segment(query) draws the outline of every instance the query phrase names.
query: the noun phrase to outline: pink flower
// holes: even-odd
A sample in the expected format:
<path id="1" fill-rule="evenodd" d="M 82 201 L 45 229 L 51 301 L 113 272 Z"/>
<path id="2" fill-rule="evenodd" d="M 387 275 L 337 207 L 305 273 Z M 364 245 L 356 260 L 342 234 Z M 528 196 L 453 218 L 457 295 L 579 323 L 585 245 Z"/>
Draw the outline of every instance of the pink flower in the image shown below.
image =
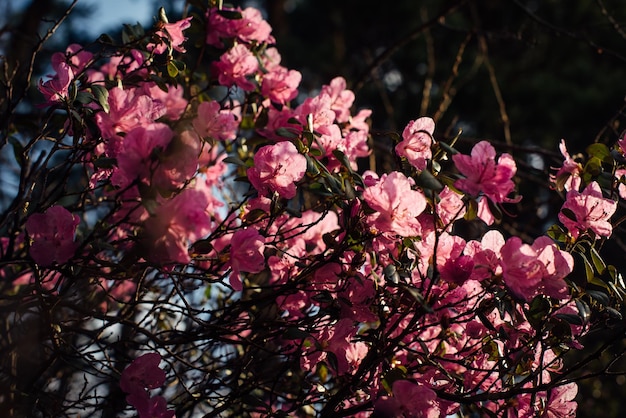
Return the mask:
<path id="1" fill-rule="evenodd" d="M 164 91 L 154 83 L 147 82 L 142 85 L 142 90 L 144 94 L 152 98 L 155 103 L 162 105 L 165 109 L 165 116 L 172 121 L 180 119 L 187 106 L 188 102 L 184 97 L 184 88 L 180 85 L 175 86 L 171 85 L 167 86 L 167 92 Z"/>
<path id="2" fill-rule="evenodd" d="M 245 10 L 237 9 L 223 9 L 227 11 L 241 11 L 241 19 L 230 19 L 225 17 L 220 14 L 217 8 L 212 8 L 207 11 L 208 19 L 206 43 L 218 47 L 223 47 L 222 38 L 238 38 L 244 42 L 274 43 L 274 39 L 271 35 L 271 26 L 263 19 L 260 10 L 248 6 Z"/>
<path id="3" fill-rule="evenodd" d="M 79 44 L 71 44 L 66 49 L 65 53 L 61 52 L 57 52 L 52 55 L 51 60 L 53 68 L 55 68 L 61 63 L 67 63 L 72 69 L 75 75 L 81 73 L 89 62 L 93 59 L 93 55 L 91 52 L 87 51 Z"/>
<path id="4" fill-rule="evenodd" d="M 327 94 L 331 99 L 331 108 L 335 113 L 337 121 L 341 123 L 349 121 L 350 115 L 350 109 L 355 99 L 354 93 L 350 90 L 346 90 L 346 80 L 342 77 L 337 77 L 332 80 L 331 81 L 330 85 L 324 85 L 321 90 L 320 94 Z"/>
<path id="5" fill-rule="evenodd" d="M 563 279 L 572 272 L 574 264 L 573 258 L 569 253 L 560 250 L 552 240 L 545 235 L 536 239 L 532 245 L 523 244 L 520 238 L 516 237 L 509 238 L 501 249 L 501 263 L 504 282 L 511 291 L 518 297 L 529 300 L 538 293 L 544 294 L 557 299 L 565 299 L 568 295 L 568 287 Z"/>
<path id="6" fill-rule="evenodd" d="M 588 230 L 592 230 L 596 235 L 596 239 L 602 236 L 609 237 L 612 232 L 612 226 L 609 220 L 617 208 L 617 202 L 603 197 L 600 186 L 596 182 L 592 182 L 580 193 L 574 189 L 570 190 L 566 196 L 566 200 L 558 216 L 559 219 L 568 230 L 574 239 Z"/>
<path id="7" fill-rule="evenodd" d="M 232 140 L 236 138 L 237 130 L 239 125 L 235 118 L 234 114 L 228 110 L 222 110 L 218 101 L 211 101 L 209 102 L 202 102 L 198 107 L 197 116 L 193 121 L 193 125 L 197 132 L 203 137 L 209 137 L 218 140 Z"/>
<path id="8" fill-rule="evenodd" d="M 148 96 L 138 89 L 129 89 L 125 90 L 118 87 L 113 87 L 109 92 L 108 102 L 110 109 L 109 113 L 99 112 L 96 116 L 96 121 L 104 139 L 107 140 L 113 140 L 107 147 L 108 156 L 113 157 L 117 157 L 117 147 L 119 147 L 119 133 L 127 133 L 137 126 L 151 124 L 166 113 L 165 107 L 159 102 L 155 102 Z"/>
<path id="9" fill-rule="evenodd" d="M 433 136 L 435 125 L 433 119 L 426 117 L 422 117 L 409 123 L 405 128 L 402 135 L 403 139 L 395 148 L 397 155 L 407 158 L 410 164 L 419 170 L 425 170 L 427 163 L 432 157 L 431 147 L 433 142 Z"/>
<path id="10" fill-rule="evenodd" d="M 451 156 L 457 168 L 466 178 L 457 180 L 454 184 L 457 188 L 466 192 L 473 196 L 478 196 L 482 193 L 495 203 L 508 202 L 514 201 L 506 197 L 513 191 L 515 185 L 512 179 L 516 172 L 516 164 L 512 157 L 508 154 L 502 154 L 496 163 L 496 152 L 492 145 L 485 141 L 481 141 L 472 148 L 471 155 L 458 154 Z"/>
<path id="11" fill-rule="evenodd" d="M 261 92 L 264 96 L 269 98 L 272 102 L 280 104 L 286 104 L 295 98 L 298 94 L 298 87 L 301 81 L 302 77 L 301 73 L 295 70 L 288 70 L 285 68 L 279 66 L 263 76 Z"/>
<path id="12" fill-rule="evenodd" d="M 43 94 L 46 101 L 44 105 L 50 105 L 64 101 L 68 99 L 69 91 L 69 87 L 74 79 L 74 73 L 70 66 L 65 62 L 59 62 L 55 64 L 53 62 L 53 68 L 55 71 L 55 75 L 48 75 L 52 78 L 45 82 L 39 80 L 39 91 Z"/>
<path id="13" fill-rule="evenodd" d="M 113 184 L 124 188 L 137 178 L 145 184 L 152 184 L 151 177 L 156 165 L 156 158 L 154 158 L 154 152 L 158 150 L 163 151 L 170 142 L 173 136 L 173 132 L 168 125 L 160 123 L 154 123 L 149 125 L 136 127 L 125 136 L 121 147 L 121 151 L 117 157 L 118 167 L 114 172 L 111 178 Z"/>
<path id="14" fill-rule="evenodd" d="M 254 75 L 257 72 L 259 63 L 257 59 L 251 51 L 243 44 L 237 44 L 220 57 L 220 61 L 214 64 L 218 74 L 218 80 L 220 84 L 228 87 L 236 85 L 242 89 L 248 91 L 255 90 L 256 86 L 246 77 Z"/>
<path id="15" fill-rule="evenodd" d="M 154 216 L 148 219 L 145 224 L 145 245 L 151 250 L 148 254 L 149 259 L 162 265 L 169 263 L 187 263 L 191 260 L 188 251 L 188 246 L 210 232 L 212 224 L 211 217 L 214 212 L 214 206 L 220 203 L 215 202 L 208 186 L 203 188 L 199 182 L 195 188 L 186 188 L 182 192 L 158 207 Z"/>
<path id="16" fill-rule="evenodd" d="M 444 226 L 449 229 L 454 221 L 463 217 L 466 211 L 464 203 L 458 193 L 451 190 L 446 185 L 439 195 L 439 201 L 437 205 L 437 215 Z"/>
<path id="17" fill-rule="evenodd" d="M 579 190 L 581 183 L 582 165 L 578 163 L 569 155 L 564 140 L 561 140 L 559 147 L 561 153 L 565 159 L 561 168 L 559 168 L 555 175 L 550 176 L 551 181 L 554 183 L 557 190 Z"/>
<path id="18" fill-rule="evenodd" d="M 383 396 L 376 401 L 374 410 L 379 416 L 394 417 L 419 418 L 439 418 L 444 411 L 441 410 L 437 401 L 437 395 L 432 389 L 422 384 L 418 384 L 405 380 L 395 380 L 392 386 L 393 397 Z"/>
<path id="19" fill-rule="evenodd" d="M 260 148 L 254 157 L 254 166 L 248 169 L 247 174 L 252 185 L 256 188 L 259 193 L 264 194 L 269 191 L 276 192 L 281 196 L 288 199 L 293 198 L 296 193 L 296 187 L 295 182 L 301 180 L 306 171 L 307 165 L 306 158 L 298 152 L 296 148 L 291 142 L 284 141 L 273 145 L 268 145 Z"/>
<path id="20" fill-rule="evenodd" d="M 368 218 L 368 222 L 379 231 L 407 237 L 419 235 L 421 228 L 417 218 L 425 209 L 427 204 L 425 196 L 419 191 L 413 190 L 411 181 L 400 172 L 393 172 L 387 175 L 383 175 L 376 184 L 366 188 L 363 193 L 363 198 L 372 209 L 377 211 Z"/>
<path id="21" fill-rule="evenodd" d="M 191 26 L 192 17 L 188 17 L 186 18 L 174 23 L 161 23 L 160 25 L 161 29 L 156 32 L 156 35 L 162 38 L 167 39 L 169 44 L 175 50 L 182 53 L 187 51 L 181 46 L 186 39 L 183 34 L 183 31 Z M 166 43 L 161 41 L 158 45 L 149 44 L 148 47 L 154 47 L 153 51 L 157 54 L 161 54 L 167 50 L 168 46 Z"/>
<path id="22" fill-rule="evenodd" d="M 521 298 L 528 300 L 535 294 L 544 275 L 544 265 L 538 258 L 537 252 L 529 245 L 523 243 L 519 237 L 512 237 L 506 241 L 501 250 L 501 262 L 503 273 L 503 278 L 505 283 L 512 293 Z"/>
<path id="23" fill-rule="evenodd" d="M 122 373 L 120 380 L 120 388 L 125 392 L 130 394 L 148 389 L 158 388 L 164 384 L 166 377 L 165 373 L 159 366 L 162 357 L 157 353 L 146 353 L 134 360 Z"/>
<path id="24" fill-rule="evenodd" d="M 232 271 L 230 277 L 230 283 L 234 290 L 239 291 L 243 288 L 240 276 L 240 272 L 257 273 L 263 270 L 265 266 L 264 247 L 264 239 L 255 228 L 250 227 L 236 231 L 231 237 L 230 262 Z"/>
<path id="25" fill-rule="evenodd" d="M 157 353 L 147 353 L 135 359 L 122 373 L 120 380 L 120 388 L 129 395 L 126 398 L 127 402 L 137 410 L 140 418 L 170 418 L 174 416 L 174 411 L 167 411 L 167 401 L 160 396 L 150 397 L 148 390 L 157 388 L 165 384 L 166 374 L 159 366 L 162 357 Z"/>
<path id="26" fill-rule="evenodd" d="M 26 222 L 26 229 L 33 242 L 30 247 L 29 253 L 36 263 L 42 266 L 50 266 L 55 262 L 62 264 L 72 258 L 76 250 L 77 246 L 74 240 L 76 229 L 80 221 L 78 216 L 72 214 L 67 210 L 60 206 L 52 206 L 46 210 L 43 214 L 39 213 L 32 214 Z"/>
<path id="27" fill-rule="evenodd" d="M 550 390 L 548 399 L 541 418 L 566 418 L 575 416 L 577 407 L 577 402 L 573 399 L 576 397 L 578 390 L 576 383 L 571 383 L 555 387 Z"/>

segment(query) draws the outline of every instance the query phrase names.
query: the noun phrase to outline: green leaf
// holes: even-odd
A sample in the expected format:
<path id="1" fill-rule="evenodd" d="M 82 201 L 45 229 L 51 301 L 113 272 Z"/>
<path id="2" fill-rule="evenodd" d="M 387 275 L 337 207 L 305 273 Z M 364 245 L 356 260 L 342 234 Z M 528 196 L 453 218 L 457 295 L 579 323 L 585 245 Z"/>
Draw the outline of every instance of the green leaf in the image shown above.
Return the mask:
<path id="1" fill-rule="evenodd" d="M 176 65 L 172 62 L 170 60 L 167 65 L 167 71 L 170 77 L 174 78 L 178 75 L 179 71 L 179 70 Z"/>
<path id="2" fill-rule="evenodd" d="M 589 156 L 596 158 L 604 162 L 609 164 L 613 164 L 613 159 L 611 155 L 610 150 L 605 144 L 599 143 L 595 143 L 587 147 L 586 151 Z"/>
<path id="3" fill-rule="evenodd" d="M 95 84 L 91 84 L 91 89 L 92 93 L 97 101 L 105 112 L 105 113 L 109 113 L 110 107 L 108 103 L 109 91 L 103 86 Z"/>
<path id="4" fill-rule="evenodd" d="M 602 275 L 604 273 L 606 269 L 606 265 L 599 254 L 595 248 L 591 247 L 590 252 L 592 260 L 597 272 Z"/>
<path id="5" fill-rule="evenodd" d="M 610 304 L 610 299 L 608 295 L 602 291 L 596 290 L 587 290 L 586 292 L 591 298 L 595 300 L 601 304 L 606 306 Z"/>
<path id="6" fill-rule="evenodd" d="M 223 162 L 240 166 L 246 166 L 245 162 L 239 158 L 235 156 L 229 156 L 225 158 L 224 158 Z"/>
<path id="7" fill-rule="evenodd" d="M 299 136 L 298 133 L 291 129 L 283 127 L 279 127 L 281 128 L 276 129 L 275 133 L 279 136 L 290 139 L 296 138 Z"/>
<path id="8" fill-rule="evenodd" d="M 242 19 L 242 15 L 241 12 L 234 10 L 229 10 L 221 9 L 217 11 L 218 14 L 225 18 L 233 20 Z"/>
<path id="9" fill-rule="evenodd" d="M 548 236 L 557 242 L 562 243 L 564 243 L 568 241 L 568 236 L 566 232 L 558 225 L 554 224 L 548 229 L 547 234 Z"/>
<path id="10" fill-rule="evenodd" d="M 433 190 L 439 192 L 444 188 L 443 184 L 431 173 L 427 170 L 423 170 L 423 171 L 419 173 L 416 179 L 416 184 L 423 189 Z"/>
<path id="11" fill-rule="evenodd" d="M 577 221 L 577 218 L 574 212 L 570 209 L 566 208 L 562 208 L 561 211 L 562 214 L 569 219 L 575 221 Z"/>

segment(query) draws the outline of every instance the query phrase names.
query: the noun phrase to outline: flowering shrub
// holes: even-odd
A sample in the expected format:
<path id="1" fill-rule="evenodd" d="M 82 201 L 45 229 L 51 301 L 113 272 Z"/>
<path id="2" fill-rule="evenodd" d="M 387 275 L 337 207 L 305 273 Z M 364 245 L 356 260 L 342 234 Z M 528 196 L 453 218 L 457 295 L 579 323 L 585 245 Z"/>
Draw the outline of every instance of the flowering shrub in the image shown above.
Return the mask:
<path id="1" fill-rule="evenodd" d="M 552 177 L 555 192 L 566 190 L 558 221 L 544 235 L 531 238 L 512 235 L 498 222 L 523 196 L 516 195 L 516 160 L 484 140 L 462 153 L 454 138 L 444 138 L 428 115 L 409 122 L 393 148 L 399 164 L 387 173 L 360 169 L 359 162 L 371 152 L 367 109 L 353 110 L 355 96 L 343 78 L 334 78 L 315 95 L 296 101 L 301 73 L 281 66 L 270 28 L 257 9 L 212 8 L 171 24 L 162 16 L 150 32 L 131 25 L 113 52 L 74 45 L 53 57 L 51 78 L 39 84 L 43 104 L 55 110 L 48 122 L 58 128 L 35 139 L 61 158 L 35 159 L 33 147 L 15 147 L 25 184 L 1 217 L 2 299 L 16 310 L 11 323 L 16 329 L 33 320 L 42 321 L 42 355 L 49 363 L 36 378 L 40 392 L 60 396 L 52 415 L 134 409 L 142 417 L 201 416 L 368 416 L 443 417 L 476 413 L 486 416 L 571 416 L 576 412 L 576 373 L 563 365 L 568 351 L 583 349 L 582 338 L 618 312 L 625 289 L 620 272 L 601 258 L 601 243 L 610 238 L 622 190 L 623 138 L 612 151 L 598 143 L 589 148 L 586 166 L 573 160 L 561 144 L 565 161 Z M 40 189 L 38 199 L 30 202 L 25 191 L 36 189 L 49 172 L 65 173 L 66 179 Z M 462 224 L 476 225 L 477 234 L 463 234 Z M 24 363 L 16 362 L 12 374 L 27 373 Z"/>

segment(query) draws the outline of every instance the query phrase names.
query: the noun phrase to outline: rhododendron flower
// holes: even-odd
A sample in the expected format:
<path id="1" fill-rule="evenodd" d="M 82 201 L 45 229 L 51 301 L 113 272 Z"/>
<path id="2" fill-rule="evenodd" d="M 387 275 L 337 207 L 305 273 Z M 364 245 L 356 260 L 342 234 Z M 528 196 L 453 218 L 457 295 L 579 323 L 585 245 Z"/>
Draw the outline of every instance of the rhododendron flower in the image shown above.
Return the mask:
<path id="1" fill-rule="evenodd" d="M 188 103 L 187 99 L 184 98 L 184 89 L 181 85 L 173 86 L 168 86 L 167 92 L 163 91 L 156 83 L 144 83 L 141 90 L 154 101 L 159 104 L 159 103 L 165 108 L 165 112 L 164 116 L 173 121 L 180 119 L 186 108 Z"/>
<path id="2" fill-rule="evenodd" d="M 59 52 L 54 53 L 51 58 L 52 67 L 55 68 L 61 63 L 67 63 L 73 70 L 74 74 L 78 74 L 83 71 L 86 65 L 93 59 L 93 55 L 91 52 L 87 51 L 79 44 L 71 44 L 66 48 L 65 53 Z"/>
<path id="3" fill-rule="evenodd" d="M 464 203 L 460 195 L 457 193 L 449 189 L 448 186 L 444 186 L 444 189 L 439 194 L 439 201 L 437 204 L 437 215 L 442 223 L 447 229 L 451 228 L 454 221 L 463 217 L 466 211 Z"/>
<path id="4" fill-rule="evenodd" d="M 342 77 L 337 77 L 330 81 L 330 85 L 324 85 L 321 90 L 320 94 L 327 94 L 331 99 L 331 109 L 335 112 L 336 120 L 341 123 L 349 121 L 350 115 L 350 109 L 355 99 L 354 93 L 350 90 L 346 90 L 346 80 Z"/>
<path id="5" fill-rule="evenodd" d="M 301 73 L 295 70 L 288 70 L 282 67 L 279 67 L 274 69 L 263 76 L 261 88 L 261 92 L 264 96 L 269 98 L 272 102 L 280 104 L 286 104 L 298 96 L 298 87 L 301 81 L 302 77 Z"/>
<path id="6" fill-rule="evenodd" d="M 183 31 L 191 26 L 192 17 L 189 17 L 173 23 L 159 23 L 160 30 L 156 31 L 156 35 L 162 38 L 168 39 L 170 46 L 175 50 L 182 53 L 187 52 L 182 45 L 186 39 L 183 34 Z M 153 52 L 157 54 L 161 54 L 167 50 L 168 46 L 166 43 L 162 41 L 156 45 L 152 44 L 148 45 L 148 49 L 154 48 Z"/>
<path id="7" fill-rule="evenodd" d="M 230 277 L 230 283 L 234 290 L 239 291 L 243 288 L 240 276 L 240 272 L 257 273 L 263 270 L 265 266 L 264 247 L 264 239 L 255 228 L 251 227 L 236 231 L 232 236 L 231 240 L 230 259 L 230 263 L 232 271 Z"/>
<path id="8" fill-rule="evenodd" d="M 239 125 L 235 118 L 234 114 L 229 110 L 222 110 L 218 101 L 211 101 L 209 102 L 203 102 L 199 104 L 196 118 L 193 119 L 193 125 L 197 132 L 203 137 L 208 137 L 217 140 L 232 140 L 236 138 L 237 129 Z"/>
<path id="9" fill-rule="evenodd" d="M 174 411 L 168 411 L 166 400 L 160 396 L 150 397 L 148 390 L 157 388 L 165 384 L 166 374 L 159 366 L 162 357 L 157 353 L 147 353 L 135 359 L 122 373 L 120 380 L 120 388 L 129 395 L 126 398 L 127 402 L 137 410 L 140 418 L 170 418 L 174 416 Z"/>
<path id="10" fill-rule="evenodd" d="M 570 383 L 552 388 L 549 392 L 547 403 L 544 408 L 542 418 L 563 418 L 572 417 L 576 415 L 577 404 L 574 398 L 576 397 L 578 390 L 577 383 Z"/>
<path id="11" fill-rule="evenodd" d="M 55 71 L 55 75 L 48 75 L 52 78 L 45 82 L 40 80 L 38 88 L 46 100 L 44 106 L 52 105 L 63 101 L 67 99 L 69 94 L 69 87 L 74 79 L 74 73 L 70 66 L 65 62 L 60 62 L 53 64 L 53 68 Z"/>
<path id="12" fill-rule="evenodd" d="M 43 213 L 36 213 L 31 215 L 26 222 L 26 230 L 33 241 L 30 247 L 29 253 L 36 263 L 42 266 L 49 266 L 56 262 L 60 264 L 64 263 L 74 256 L 77 246 L 74 240 L 76 229 L 80 221 L 78 216 L 71 214 L 68 210 L 61 206 L 52 206 Z"/>
<path id="13" fill-rule="evenodd" d="M 427 163 L 432 157 L 431 147 L 433 142 L 433 136 L 435 125 L 433 119 L 426 117 L 422 117 L 409 123 L 405 128 L 402 135 L 403 139 L 395 148 L 397 155 L 407 158 L 410 164 L 419 170 L 425 170 Z"/>
<path id="14" fill-rule="evenodd" d="M 271 27 L 262 17 L 261 13 L 257 8 L 249 7 L 242 11 L 239 8 L 233 9 L 226 8 L 222 10 L 233 11 L 240 11 L 242 17 L 238 19 L 230 19 L 225 17 L 220 14 L 217 8 L 212 8 L 207 11 L 208 19 L 206 43 L 218 47 L 223 47 L 222 38 L 237 38 L 244 42 L 249 42 L 253 41 L 261 43 L 265 42 L 269 43 L 273 43 L 274 39 L 271 35 Z"/>
<path id="15" fill-rule="evenodd" d="M 251 91 L 256 88 L 255 84 L 246 77 L 253 75 L 257 72 L 259 64 L 257 59 L 251 51 L 243 44 L 237 44 L 221 56 L 219 62 L 214 63 L 218 77 L 219 84 L 229 87 L 235 85 L 246 91 Z"/>
<path id="16" fill-rule="evenodd" d="M 146 389 L 152 389 L 160 387 L 164 384 L 166 377 L 165 373 L 159 366 L 162 357 L 157 353 L 146 353 L 134 360 L 122 373 L 120 380 L 120 388 L 127 393 L 132 393 Z"/>
<path id="17" fill-rule="evenodd" d="M 363 193 L 363 198 L 372 209 L 377 211 L 368 218 L 368 222 L 379 231 L 407 237 L 419 235 L 421 228 L 417 218 L 425 209 L 427 204 L 426 199 L 422 192 L 412 189 L 412 182 L 400 172 L 393 172 L 387 175 L 383 175 L 376 184 L 366 188 Z"/>
<path id="18" fill-rule="evenodd" d="M 165 107 L 159 102 L 153 100 L 139 89 L 122 89 L 118 87 L 114 87 L 109 92 L 108 102 L 110 109 L 109 113 L 103 112 L 96 113 L 96 121 L 103 137 L 108 140 L 119 139 L 118 133 L 127 133 L 137 126 L 151 124 L 166 113 Z M 119 142 L 111 141 L 107 146 L 108 157 L 116 157 L 119 146 Z"/>
<path id="19" fill-rule="evenodd" d="M 375 403 L 375 415 L 388 417 L 439 418 L 443 412 L 437 402 L 437 396 L 435 392 L 425 385 L 411 382 L 407 380 L 395 380 L 392 386 L 393 397 L 384 396 L 378 399 Z"/>
<path id="20" fill-rule="evenodd" d="M 505 283 L 510 290 L 517 296 L 527 300 L 535 294 L 544 273 L 544 265 L 538 258 L 536 251 L 530 245 L 523 243 L 519 237 L 512 237 L 506 241 L 501 250 L 503 278 Z"/>
<path id="21" fill-rule="evenodd" d="M 573 257 L 568 253 L 559 249 L 553 241 L 547 236 L 543 236 L 536 239 L 532 245 L 524 244 L 519 237 L 513 237 L 507 240 L 501 249 L 501 263 L 504 281 L 508 288 L 517 296 L 529 301 L 536 294 L 541 293 L 559 299 L 567 298 L 568 292 L 567 285 L 563 279 L 573 271 L 574 263 Z"/>
<path id="22" fill-rule="evenodd" d="M 281 196 L 288 199 L 293 198 L 296 193 L 296 187 L 295 182 L 301 180 L 306 171 L 307 165 L 306 158 L 298 152 L 296 148 L 291 142 L 284 141 L 273 145 L 268 145 L 263 147 L 258 150 L 254 157 L 254 166 L 247 170 L 248 178 L 251 183 L 259 193 L 264 194 L 269 191 L 276 192 Z"/>
<path id="23" fill-rule="evenodd" d="M 160 123 L 155 123 L 145 126 L 140 126 L 132 130 L 125 136 L 121 147 L 121 151 L 117 157 L 118 167 L 114 172 L 111 178 L 113 184 L 124 188 L 137 178 L 146 184 L 151 184 L 151 176 L 154 169 L 154 152 L 157 150 L 164 150 L 170 142 L 173 136 L 173 132 L 168 125 Z"/>
<path id="24" fill-rule="evenodd" d="M 596 235 L 596 239 L 602 236 L 609 237 L 612 232 L 612 226 L 609 220 L 617 208 L 617 202 L 603 197 L 601 189 L 597 182 L 592 182 L 581 193 L 574 189 L 569 191 L 566 196 L 566 200 L 558 216 L 559 219 L 568 230 L 574 239 L 588 230 L 592 230 Z"/>
<path id="25" fill-rule="evenodd" d="M 561 153 L 565 159 L 561 168 L 559 168 L 556 174 L 550 176 L 551 181 L 554 183 L 556 190 L 567 190 L 565 191 L 574 190 L 579 190 L 582 180 L 581 176 L 583 169 L 581 164 L 576 162 L 570 155 L 567 150 L 564 140 L 561 140 L 559 147 Z"/>
<path id="26" fill-rule="evenodd" d="M 451 156 L 459 172 L 465 176 L 465 178 L 457 180 L 454 185 L 459 189 L 464 191 L 473 196 L 478 196 L 482 193 L 494 202 L 498 203 L 514 201 L 506 197 L 513 191 L 515 185 L 512 179 L 516 172 L 516 164 L 512 157 L 508 154 L 502 154 L 496 163 L 496 152 L 492 145 L 486 141 L 481 141 L 474 146 L 470 155 L 456 154 Z"/>

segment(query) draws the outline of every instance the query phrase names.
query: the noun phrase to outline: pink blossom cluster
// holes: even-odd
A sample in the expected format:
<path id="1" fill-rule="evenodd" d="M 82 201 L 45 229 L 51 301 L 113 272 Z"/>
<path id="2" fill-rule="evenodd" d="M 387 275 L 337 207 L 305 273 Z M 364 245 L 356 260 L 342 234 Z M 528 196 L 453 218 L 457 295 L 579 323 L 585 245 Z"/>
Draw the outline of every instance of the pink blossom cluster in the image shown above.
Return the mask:
<path id="1" fill-rule="evenodd" d="M 161 396 L 150 396 L 149 390 L 159 388 L 165 383 L 166 375 L 164 371 L 158 366 L 161 361 L 161 356 L 157 353 L 147 353 L 137 358 L 122 372 L 120 380 L 120 388 L 127 394 L 126 401 L 137 410 L 139 418 L 171 418 L 175 417 L 175 411 L 167 409 L 167 401 Z"/>
<path id="2" fill-rule="evenodd" d="M 94 99 L 80 109 L 93 127 L 82 137 L 81 163 L 89 177 L 87 206 L 104 214 L 94 227 L 58 204 L 27 217 L 21 241 L 1 237 L 0 255 L 27 246 L 32 268 L 20 273 L 16 286 L 34 282 L 36 268 L 49 269 L 42 284 L 58 282 L 74 259 L 81 259 L 93 285 L 108 296 L 97 304 L 104 311 L 131 302 L 133 295 L 156 293 L 165 281 L 176 296 L 182 298 L 187 286 L 220 293 L 210 303 L 222 303 L 215 313 L 233 321 L 219 324 L 225 357 L 245 356 L 249 347 L 270 346 L 295 363 L 307 382 L 306 392 L 272 403 L 272 397 L 255 398 L 257 404 L 269 403 L 265 412 L 292 408 L 292 398 L 321 405 L 341 383 L 351 388 L 333 408 L 354 408 L 364 416 L 444 417 L 465 412 L 468 403 L 493 416 L 574 416 L 576 384 L 563 382 L 561 351 L 577 347 L 586 327 L 563 322 L 562 316 L 584 317 L 567 280 L 574 270 L 577 239 L 594 243 L 610 236 L 617 203 L 596 181 L 586 181 L 581 166 L 560 146 L 565 161 L 554 177 L 567 193 L 558 217 L 568 238 L 556 241 L 546 234 L 527 241 L 501 233 L 492 210 L 497 205 L 516 203 L 516 161 L 486 141 L 477 142 L 467 154 L 455 153 L 448 162 L 439 156 L 435 120 L 423 116 L 408 123 L 394 149 L 396 158 L 408 160 L 409 169 L 357 174 L 358 159 L 369 156 L 369 110 L 353 111 L 355 96 L 341 76 L 333 79 L 314 96 L 299 95 L 300 72 L 283 67 L 269 26 L 257 9 L 211 8 L 205 13 L 206 42 L 214 56 L 206 66 L 207 76 L 190 86 L 162 69 L 155 55 L 168 60 L 186 51 L 184 30 L 201 23 L 189 18 L 173 23 L 160 22 L 143 44 L 102 62 L 75 44 L 53 59 L 54 76 L 39 86 L 48 106 L 72 105 L 71 87 Z M 149 394 L 169 381 L 157 353 L 137 357 L 121 374 L 120 386 L 140 417 L 172 417 L 165 398 Z M 478 223 L 480 235 L 465 239 L 456 227 L 462 220 Z M 280 328 L 257 339 L 266 315 L 274 317 Z M 563 324 L 560 340 L 549 339 L 550 327 Z M 235 306 L 236 317 L 225 316 L 228 306 Z M 192 310 L 186 299 L 180 305 Z"/>

